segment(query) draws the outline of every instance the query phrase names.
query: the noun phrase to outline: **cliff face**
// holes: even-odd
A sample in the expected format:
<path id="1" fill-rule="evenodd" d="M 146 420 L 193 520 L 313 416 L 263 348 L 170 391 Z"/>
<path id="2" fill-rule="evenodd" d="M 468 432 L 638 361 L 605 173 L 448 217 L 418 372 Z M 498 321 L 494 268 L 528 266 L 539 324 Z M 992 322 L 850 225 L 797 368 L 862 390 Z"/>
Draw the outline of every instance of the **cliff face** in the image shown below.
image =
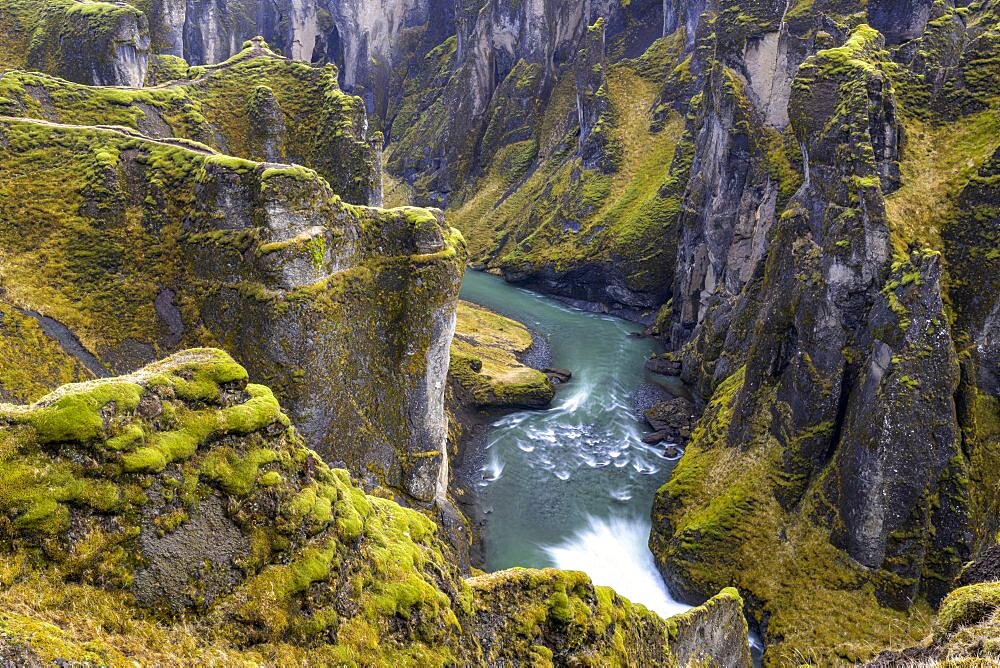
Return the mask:
<path id="1" fill-rule="evenodd" d="M 994 541 L 996 467 L 986 452 L 996 447 L 996 402 L 989 340 L 998 287 L 968 261 L 974 255 L 990 270 L 998 225 L 992 169 L 997 141 L 995 46 L 999 21 L 994 3 L 975 3 L 962 11 L 938 3 L 930 13 L 880 3 L 858 6 L 725 7 L 707 9 L 690 44 L 690 79 L 667 82 L 661 98 L 688 111 L 687 127 L 670 170 L 684 185 L 668 332 L 685 377 L 712 399 L 683 459 L 656 499 L 651 545 L 670 584 L 694 600 L 706 595 L 720 582 L 736 582 L 747 595 L 769 643 L 768 657 L 777 663 L 806 651 L 819 661 L 863 661 L 879 646 L 873 620 L 882 616 L 915 640 L 925 628 L 924 600 L 936 604 L 947 593 L 964 561 Z M 757 561 L 762 553 L 776 555 L 765 567 Z M 992 78 L 987 94 L 978 77 Z M 979 282 L 975 298 L 965 286 Z"/>
<path id="2" fill-rule="evenodd" d="M 531 230 L 506 218 L 492 226 L 504 235 L 475 249 L 478 260 L 502 268 L 508 277 L 563 296 L 609 306 L 632 317 L 645 317 L 666 298 L 672 280 L 666 260 L 673 252 L 657 245 L 666 234 L 670 203 L 655 197 L 662 178 L 652 174 L 654 157 L 640 153 L 642 144 L 625 142 L 613 135 L 619 116 L 629 116 L 629 126 L 617 131 L 621 135 L 643 132 L 658 146 L 657 162 L 668 160 L 674 134 L 653 132 L 629 98 L 635 74 L 630 70 L 614 81 L 613 101 L 603 72 L 587 73 L 577 53 L 585 52 L 589 69 L 604 69 L 605 49 L 613 51 L 613 60 L 637 56 L 663 32 L 663 3 L 651 0 L 621 4 L 612 0 L 453 3 L 442 0 L 399 0 L 259 2 L 154 2 L 151 20 L 154 49 L 199 64 L 220 62 L 236 52 L 241 41 L 259 33 L 284 55 L 305 61 L 337 63 L 342 86 L 363 98 L 374 123 L 386 131 L 387 165 L 409 192 L 407 202 L 436 206 L 468 204 L 481 189 L 487 190 L 463 216 L 462 227 L 471 231 L 483 225 L 483 208 L 503 205 L 509 190 L 529 172 L 538 174 L 530 194 L 549 189 L 565 210 L 547 226 L 545 239 L 530 240 Z M 636 192 L 626 192 L 625 185 L 637 169 L 650 176 Z M 652 84 L 642 83 L 641 104 L 652 103 Z M 581 143 L 573 128 L 583 122 L 587 143 Z M 573 78 L 578 76 L 587 93 L 575 95 Z M 531 225 L 536 228 L 547 214 L 539 207 Z M 539 247 L 543 242 L 561 247 L 549 253 Z M 608 207 L 595 205 L 610 194 Z"/>
<path id="3" fill-rule="evenodd" d="M 30 0 L 22 2 L 5 2 L 0 11 L 0 35 L 5 43 L 0 49 L 0 68 L 28 68 L 45 72 L 77 82 L 98 85 L 141 86 L 147 73 L 150 44 L 148 21 L 144 13 L 124 3 L 93 2 L 81 3 L 70 0 Z"/>
<path id="4" fill-rule="evenodd" d="M 646 322 L 673 350 L 661 368 L 675 369 L 704 397 L 705 411 L 681 463 L 657 496 L 651 546 L 674 592 L 698 601 L 735 582 L 768 643 L 767 661 L 864 662 L 886 643 L 916 641 L 963 566 L 996 541 L 1000 390 L 998 359 L 1000 11 L 997 0 L 828 2 L 475 0 L 471 1 L 227 2 L 154 2 L 149 24 L 155 56 L 146 74 L 143 15 L 130 7 L 97 3 L 0 4 L 5 66 L 40 69 L 85 83 L 160 83 L 141 91 L 101 90 L 18 72 L 2 76 L 0 255 L 0 397 L 28 401 L 64 382 L 129 370 L 187 345 L 223 345 L 272 386 L 320 455 L 411 501 L 440 500 L 447 469 L 441 401 L 463 243 L 434 210 L 376 211 L 342 203 L 380 203 L 381 144 L 396 196 L 451 208 L 452 222 L 468 235 L 471 260 L 524 285 Z M 244 39 L 259 33 L 293 58 L 338 63 L 339 69 L 293 64 Z M 500 397 L 477 376 L 469 355 L 465 381 L 488 403 Z M 481 636 L 478 648 L 498 661 L 512 659 Z M 541 587 L 568 620 L 559 590 Z M 369 134 L 363 106 L 388 138 Z M 316 172 L 269 163 L 302 162 Z M 341 93 L 337 77 L 361 99 Z"/>
<path id="5" fill-rule="evenodd" d="M 154 76 L 170 82 L 150 89 L 113 89 L 75 85 L 67 81 L 17 70 L 0 75 L 0 114 L 39 119 L 73 125 L 111 125 L 132 128 L 151 138 L 189 140 L 223 153 L 263 162 L 297 163 L 315 169 L 344 201 L 360 204 L 381 205 L 380 134 L 370 135 L 362 100 L 340 91 L 334 66 L 312 67 L 277 56 L 259 38 L 244 44 L 242 52 L 216 66 L 192 68 L 182 61 L 154 59 Z"/>
<path id="6" fill-rule="evenodd" d="M 385 118 L 394 91 L 403 83 L 401 64 L 432 48 L 454 32 L 455 3 L 446 0 L 282 0 L 275 2 L 240 0 L 233 2 L 182 0 L 154 0 L 150 17 L 154 42 L 159 52 L 183 58 L 195 65 L 218 63 L 235 54 L 244 40 L 260 34 L 284 55 L 299 61 L 334 63 L 341 69 L 341 82 L 351 91 L 363 97 L 378 119 Z"/>
<path id="7" fill-rule="evenodd" d="M 190 344 L 223 345 L 275 388 L 302 431 L 325 457 L 425 502 L 443 495 L 445 424 L 442 403 L 457 292 L 463 267 L 462 241 L 433 213 L 421 209 L 386 211 L 344 205 L 318 174 L 304 168 L 246 161 L 177 140 L 154 140 L 127 131 L 7 118 L 2 123 L 4 260 L 0 265 L 6 299 L 22 313 L 35 312 L 56 322 L 100 363 L 96 372 L 122 373 Z M 35 382 L 52 386 L 66 379 L 63 373 Z M 8 395 L 25 396 L 26 388 L 6 387 Z"/>
<path id="8" fill-rule="evenodd" d="M 292 665 L 304 662 L 357 665 L 505 665 L 509 662 L 595 661 L 603 665 L 680 665 L 693 655 L 723 665 L 749 665 L 741 598 L 731 589 L 677 620 L 664 620 L 574 572 L 513 570 L 463 581 L 432 520 L 385 499 L 366 495 L 346 471 L 333 469 L 308 448 L 267 387 L 249 383 L 246 371 L 220 350 L 196 349 L 182 352 L 128 376 L 65 386 L 30 406 L 0 405 L 0 555 L 3 559 L 0 623 L 0 656 L 23 665 L 70 662 L 122 665 L 128 661 L 175 664 L 211 661 L 245 665 Z M 688 639 L 713 634 L 729 637 L 728 644 L 692 647 Z"/>

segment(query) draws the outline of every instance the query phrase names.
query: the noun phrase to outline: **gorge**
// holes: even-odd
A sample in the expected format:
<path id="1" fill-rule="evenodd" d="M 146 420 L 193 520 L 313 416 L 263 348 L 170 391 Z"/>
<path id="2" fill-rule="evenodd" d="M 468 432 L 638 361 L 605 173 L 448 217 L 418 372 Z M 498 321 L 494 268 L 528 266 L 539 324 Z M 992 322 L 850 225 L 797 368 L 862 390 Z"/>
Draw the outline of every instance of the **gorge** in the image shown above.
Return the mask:
<path id="1" fill-rule="evenodd" d="M 505 665 L 750 666 L 749 634 L 763 641 L 763 665 L 987 665 L 1000 660 L 1000 336 L 1000 2 L 993 0 L 80 0 L 0 0 L 0 665 Z"/>

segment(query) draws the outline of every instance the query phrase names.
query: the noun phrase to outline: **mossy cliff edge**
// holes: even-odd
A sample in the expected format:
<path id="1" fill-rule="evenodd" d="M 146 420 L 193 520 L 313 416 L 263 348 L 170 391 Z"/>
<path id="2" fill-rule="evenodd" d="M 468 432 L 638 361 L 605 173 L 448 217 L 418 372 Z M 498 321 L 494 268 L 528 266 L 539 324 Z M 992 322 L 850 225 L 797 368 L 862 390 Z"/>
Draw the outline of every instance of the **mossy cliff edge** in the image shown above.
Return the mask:
<path id="1" fill-rule="evenodd" d="M 30 351 L 2 360 L 4 382 L 28 387 L 4 386 L 7 396 L 35 399 L 41 386 L 54 387 L 70 374 L 97 375 L 130 371 L 173 351 L 194 345 L 222 346 L 273 387 L 316 450 L 369 480 L 425 502 L 442 496 L 446 477 L 444 389 L 457 294 L 464 265 L 463 240 L 435 213 L 421 209 L 377 210 L 344 204 L 317 173 L 302 167 L 248 161 L 175 139 L 151 139 L 125 128 L 91 127 L 3 117 L 0 121 L 0 142 L 5 156 L 0 167 L 0 234 L 4 250 L 0 263 L 5 309 L 18 311 L 2 324 L 33 328 L 21 316 L 34 314 L 40 322 L 54 324 L 59 348 L 79 360 L 98 364 L 77 366 L 56 354 L 49 378 L 24 376 L 14 368 Z"/>
<path id="2" fill-rule="evenodd" d="M 300 164 L 316 170 L 342 199 L 353 204 L 381 205 L 381 133 L 370 134 L 363 100 L 343 92 L 337 82 L 337 69 L 332 65 L 315 67 L 278 56 L 259 38 L 253 38 L 227 61 L 206 67 L 190 67 L 181 60 L 158 59 L 150 76 L 160 85 L 143 88 L 115 88 L 84 85 L 36 72 L 10 71 L 0 76 L 0 115 L 32 118 L 72 125 L 106 125 L 130 128 L 152 138 L 188 140 L 225 154 L 257 161 Z"/>
<path id="3" fill-rule="evenodd" d="M 141 86 L 145 81 L 149 64 L 150 39 L 148 19 L 145 13 L 127 3 L 80 0 L 4 0 L 0 5 L 0 69 L 30 69 L 45 72 L 81 83 L 112 86 Z"/>
<path id="4" fill-rule="evenodd" d="M 463 580 L 431 520 L 390 500 L 367 495 L 347 471 L 330 468 L 302 439 L 267 387 L 249 383 L 246 371 L 221 350 L 186 350 L 128 376 L 65 386 L 30 405 L 0 405 L 0 658 L 31 666 L 70 661 L 106 665 L 158 664 L 295 665 L 305 662 L 335 665 L 652 665 L 671 666 L 711 660 L 716 665 L 749 665 L 740 595 L 727 589 L 705 606 L 668 621 L 573 572 L 515 570 Z"/>

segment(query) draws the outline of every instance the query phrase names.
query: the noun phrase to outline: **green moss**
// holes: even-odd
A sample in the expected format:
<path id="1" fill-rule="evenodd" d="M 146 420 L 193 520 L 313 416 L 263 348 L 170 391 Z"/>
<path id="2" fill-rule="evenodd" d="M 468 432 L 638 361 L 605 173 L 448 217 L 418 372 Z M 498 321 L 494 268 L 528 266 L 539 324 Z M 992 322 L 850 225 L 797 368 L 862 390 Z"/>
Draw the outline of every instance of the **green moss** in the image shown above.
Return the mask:
<path id="1" fill-rule="evenodd" d="M 670 231 L 680 207 L 680 199 L 664 195 L 664 165 L 670 163 L 683 123 L 674 113 L 655 129 L 651 128 L 647 114 L 660 85 L 642 76 L 652 76 L 646 63 L 630 61 L 609 68 L 607 93 L 616 122 L 607 128 L 609 140 L 621 148 L 621 160 L 614 175 L 584 169 L 576 155 L 560 148 L 572 144 L 561 121 L 574 101 L 571 77 L 560 82 L 554 91 L 535 139 L 514 142 L 499 148 L 488 175 L 465 198 L 448 219 L 470 239 L 470 255 L 478 262 L 523 276 L 544 267 L 564 272 L 583 263 L 605 262 L 623 273 L 630 288 L 639 291 L 658 292 L 671 281 L 669 271 L 675 249 L 663 240 L 674 238 Z M 680 48 L 673 41 L 662 48 Z"/>
<path id="2" fill-rule="evenodd" d="M 114 404 L 115 410 L 125 412 L 135 410 L 143 389 L 137 384 L 107 383 L 93 380 L 84 391 L 62 396 L 54 396 L 42 400 L 43 407 L 31 414 L 29 420 L 42 442 L 79 442 L 83 443 L 96 439 L 104 432 L 104 422 L 101 411 L 110 404 Z"/>
<path id="3" fill-rule="evenodd" d="M 786 485 L 802 481 L 789 481 L 784 473 L 787 449 L 767 430 L 767 422 L 756 415 L 745 423 L 733 424 L 747 377 L 742 367 L 717 386 L 670 480 L 659 490 L 653 513 L 654 530 L 650 542 L 653 552 L 690 590 L 706 595 L 732 584 L 746 594 L 757 620 L 767 618 L 767 638 L 777 640 L 768 646 L 766 662 L 776 665 L 806 661 L 819 664 L 864 662 L 891 642 L 919 641 L 929 627 L 929 607 L 921 602 L 905 613 L 882 607 L 875 594 L 875 583 L 869 571 L 856 566 L 831 543 L 830 528 L 816 526 L 811 519 L 825 512 L 821 481 L 804 489 L 799 505 L 788 509 L 780 500 Z M 771 391 L 759 389 L 769 413 L 789 410 Z M 824 422 L 791 436 L 792 441 L 830 432 L 832 424 Z M 753 437 L 744 441 L 733 435 L 736 429 L 747 429 Z M 670 526 L 669 535 L 655 528 Z"/>
<path id="4" fill-rule="evenodd" d="M 237 416 L 236 408 L 257 415 L 252 403 L 270 398 L 267 388 L 251 384 L 240 390 L 243 374 L 227 371 L 230 358 L 217 350 L 183 352 L 123 379 L 103 381 L 106 386 L 141 387 L 141 403 L 110 416 L 106 431 L 71 454 L 44 446 L 28 417 L 46 406 L 0 407 L 0 504 L 5 540 L 1 540 L 0 630 L 10 642 L 25 644 L 45 658 L 123 664 L 127 661 L 179 664 L 221 660 L 230 665 L 298 664 L 303 663 L 445 666 L 484 664 L 476 613 L 500 621 L 487 632 L 509 634 L 510 642 L 492 643 L 514 662 L 556 656 L 586 657 L 600 665 L 626 665 L 647 656 L 655 665 L 674 665 L 669 649 L 670 624 L 604 588 L 594 588 L 585 574 L 520 570 L 463 581 L 431 518 L 386 499 L 366 495 L 344 470 L 331 470 L 282 419 Z M 137 606 L 128 591 L 137 570 L 166 557 L 174 568 L 184 565 L 139 541 L 148 520 L 160 539 L 183 531 L 199 518 L 197 506 L 218 495 L 225 517 L 250 538 L 248 552 L 236 554 L 237 580 L 217 594 L 210 608 L 196 607 L 180 618 L 156 616 Z M 223 378 L 214 399 L 182 399 L 172 391 L 174 379 Z M 117 464 L 123 453 L 164 460 L 123 475 Z M 192 453 L 181 452 L 162 442 L 178 434 L 190 434 L 199 445 Z M 93 383 L 62 388 L 59 397 L 90 396 Z M 195 604 L 204 603 L 200 571 L 192 573 Z M 39 622 L 52 619 L 53 629 Z"/>
<path id="5" fill-rule="evenodd" d="M 203 461 L 200 472 L 201 476 L 218 484 L 226 493 L 236 497 L 248 496 L 256 484 L 272 486 L 280 483 L 282 478 L 278 472 L 271 471 L 259 476 L 260 466 L 278 461 L 280 452 L 269 449 L 259 449 L 251 451 L 242 456 L 229 448 L 215 448 Z"/>
<path id="6" fill-rule="evenodd" d="M 72 0 L 6 0 L 0 19 L 0 31 L 6 43 L 0 49 L 0 65 L 4 69 L 32 69 L 44 71 L 78 81 L 91 81 L 96 77 L 110 81 L 113 77 L 113 63 L 117 56 L 118 41 L 115 36 L 133 26 L 143 33 L 147 20 L 137 9 L 126 4 L 93 1 L 79 2 Z"/>
<path id="7" fill-rule="evenodd" d="M 208 161 L 237 172 L 252 170 L 256 165 L 251 162 L 273 157 L 264 154 L 264 147 L 258 136 L 261 126 L 283 139 L 277 146 L 280 160 L 306 165 L 265 171 L 264 181 L 277 174 L 312 182 L 317 176 L 306 167 L 313 167 L 345 200 L 366 204 L 375 187 L 378 166 L 374 164 L 374 152 L 365 133 L 361 100 L 340 91 L 333 69 L 307 66 L 285 60 L 266 49 L 248 48 L 222 64 L 205 68 L 188 68 L 184 62 L 167 56 L 154 58 L 151 74 L 156 80 L 169 79 L 170 83 L 154 88 L 130 89 L 90 87 L 34 73 L 9 72 L 0 77 L 0 110 L 14 115 L 50 119 L 77 125 L 118 125 L 135 130 L 164 125 L 169 128 L 170 141 L 196 141 L 209 151 L 224 149 L 230 155 L 213 155 Z M 258 90 L 271 90 L 279 118 L 263 118 L 247 112 L 247 100 Z M 32 96 L 44 94 L 46 107 Z"/>
<path id="8" fill-rule="evenodd" d="M 980 623 L 992 615 L 1000 605 L 1000 583 L 994 582 L 985 582 L 962 587 L 955 590 L 947 596 L 940 606 L 935 624 L 935 634 L 939 638 L 955 632 L 962 627 L 973 626 Z"/>
<path id="9" fill-rule="evenodd" d="M 532 345 L 532 336 L 522 324 L 466 302 L 459 303 L 455 340 L 452 342 L 449 375 L 471 398 L 473 403 L 480 407 L 526 406 L 535 407 L 547 405 L 554 397 L 554 388 L 545 374 L 520 363 L 516 355 L 526 352 Z"/>
<path id="10" fill-rule="evenodd" d="M 19 402 L 31 402 L 40 398 L 56 386 L 93 378 L 93 373 L 77 360 L 65 352 L 58 343 L 46 335 L 36 319 L 21 312 L 0 300 L 0 360 L 5 360 L 0 365 L 0 397 Z"/>

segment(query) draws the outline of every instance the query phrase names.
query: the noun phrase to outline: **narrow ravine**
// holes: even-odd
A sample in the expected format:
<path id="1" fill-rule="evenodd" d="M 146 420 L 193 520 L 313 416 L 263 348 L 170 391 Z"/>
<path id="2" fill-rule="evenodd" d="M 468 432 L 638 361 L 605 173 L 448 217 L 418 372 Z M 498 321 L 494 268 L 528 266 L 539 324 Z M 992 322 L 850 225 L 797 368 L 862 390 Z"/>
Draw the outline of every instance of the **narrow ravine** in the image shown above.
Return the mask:
<path id="1" fill-rule="evenodd" d="M 642 328 L 622 320 L 574 309 L 556 301 L 506 284 L 503 280 L 480 272 L 467 272 L 461 297 L 521 321 L 544 338 L 550 347 L 551 365 L 572 370 L 573 380 L 559 390 L 549 410 L 517 412 L 497 420 L 485 434 L 485 452 L 473 474 L 479 487 L 478 501 L 484 522 L 483 533 L 486 569 L 493 571 L 513 567 L 554 567 L 585 571 L 598 584 L 611 586 L 625 596 L 665 616 L 684 611 L 689 607 L 671 598 L 654 565 L 647 543 L 650 526 L 649 514 L 656 489 L 666 481 L 675 463 L 663 455 L 663 447 L 643 444 L 644 425 L 636 418 L 635 402 L 640 393 L 661 392 L 670 379 L 654 376 L 643 369 L 644 359 L 657 348 L 652 340 L 630 336 Z M 670 390 L 683 393 L 683 386 L 672 386 Z"/>

